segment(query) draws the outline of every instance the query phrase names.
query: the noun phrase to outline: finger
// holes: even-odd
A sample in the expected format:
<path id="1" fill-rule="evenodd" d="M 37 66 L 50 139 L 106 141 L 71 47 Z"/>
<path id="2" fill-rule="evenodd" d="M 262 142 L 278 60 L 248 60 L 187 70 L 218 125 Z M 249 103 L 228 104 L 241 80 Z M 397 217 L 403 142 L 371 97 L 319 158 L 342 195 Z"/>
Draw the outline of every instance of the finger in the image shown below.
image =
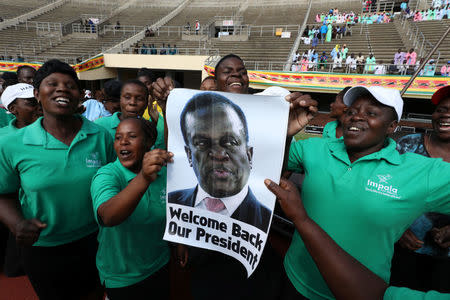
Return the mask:
<path id="1" fill-rule="evenodd" d="M 294 187 L 293 183 L 291 181 L 284 178 L 281 178 L 280 180 L 280 184 L 281 188 L 287 191 L 292 191 Z"/>
<path id="2" fill-rule="evenodd" d="M 172 90 L 174 87 L 174 85 L 173 80 L 169 77 L 165 77 L 164 80 L 166 87 L 167 85 L 168 90 Z"/>
<path id="3" fill-rule="evenodd" d="M 271 192 L 277 196 L 277 198 L 284 199 L 286 198 L 286 191 L 277 184 L 269 179 L 265 179 L 264 182 L 267 187 Z"/>
<path id="4" fill-rule="evenodd" d="M 47 227 L 47 224 L 44 223 L 37 219 L 31 219 L 30 222 L 36 226 L 39 230 L 41 230 Z"/>
<path id="5" fill-rule="evenodd" d="M 310 98 L 311 97 L 303 98 L 303 97 L 301 98 L 291 102 L 291 108 L 295 109 L 300 108 L 308 109 L 310 110 L 314 108 L 312 107 L 317 107 L 318 103 L 317 101 Z"/>

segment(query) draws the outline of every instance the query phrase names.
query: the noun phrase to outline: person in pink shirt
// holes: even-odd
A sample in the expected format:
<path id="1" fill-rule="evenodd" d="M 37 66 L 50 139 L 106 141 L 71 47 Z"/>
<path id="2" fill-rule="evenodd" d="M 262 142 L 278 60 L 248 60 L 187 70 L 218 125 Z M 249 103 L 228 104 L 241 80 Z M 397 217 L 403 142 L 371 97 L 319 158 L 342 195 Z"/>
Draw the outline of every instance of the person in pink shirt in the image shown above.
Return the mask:
<path id="1" fill-rule="evenodd" d="M 422 16 L 420 11 L 417 11 L 414 16 L 414 22 L 420 21 L 422 20 Z"/>
<path id="2" fill-rule="evenodd" d="M 412 47 L 408 53 L 407 53 L 405 58 L 407 62 L 407 65 L 415 65 L 417 56 L 417 54 Z"/>
<path id="3" fill-rule="evenodd" d="M 448 61 L 447 64 L 442 66 L 440 72 L 442 77 L 443 76 L 450 76 L 450 61 Z"/>

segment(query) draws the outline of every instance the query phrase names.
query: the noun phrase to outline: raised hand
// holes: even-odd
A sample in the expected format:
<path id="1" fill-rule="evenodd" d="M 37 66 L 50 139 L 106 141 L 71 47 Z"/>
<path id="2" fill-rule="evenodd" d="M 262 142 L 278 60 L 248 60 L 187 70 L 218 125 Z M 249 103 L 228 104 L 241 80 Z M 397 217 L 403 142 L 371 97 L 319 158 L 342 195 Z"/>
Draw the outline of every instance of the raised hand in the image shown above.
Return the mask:
<path id="1" fill-rule="evenodd" d="M 144 178 L 150 182 L 153 182 L 156 178 L 158 173 L 164 165 L 165 166 L 169 162 L 173 162 L 173 154 L 165 150 L 159 149 L 155 149 L 146 153 L 145 154 L 143 159 L 141 172 Z"/>
<path id="2" fill-rule="evenodd" d="M 286 101 L 290 102 L 290 106 L 287 136 L 293 136 L 305 127 L 318 111 L 317 107 L 318 103 L 317 101 L 312 99 L 309 95 L 305 95 L 299 92 L 295 92 L 290 94 L 285 97 Z"/>

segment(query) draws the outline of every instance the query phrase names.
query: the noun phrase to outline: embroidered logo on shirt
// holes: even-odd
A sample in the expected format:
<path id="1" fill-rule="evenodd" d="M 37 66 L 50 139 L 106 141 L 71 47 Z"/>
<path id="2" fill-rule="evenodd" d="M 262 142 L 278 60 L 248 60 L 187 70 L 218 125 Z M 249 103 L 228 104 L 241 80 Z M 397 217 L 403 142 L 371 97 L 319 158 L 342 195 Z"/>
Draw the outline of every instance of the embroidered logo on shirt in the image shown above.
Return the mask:
<path id="1" fill-rule="evenodd" d="M 99 168 L 102 166 L 101 161 L 99 158 L 99 153 L 97 152 L 93 152 L 95 153 L 91 153 L 86 159 L 86 167 L 91 168 Z"/>
<path id="2" fill-rule="evenodd" d="M 378 179 L 378 182 L 368 179 L 366 185 L 365 190 L 368 191 L 384 195 L 390 197 L 398 199 L 402 198 L 398 195 L 398 188 L 389 183 L 389 181 L 393 177 L 389 174 L 385 174 L 387 175 L 377 175 Z"/>

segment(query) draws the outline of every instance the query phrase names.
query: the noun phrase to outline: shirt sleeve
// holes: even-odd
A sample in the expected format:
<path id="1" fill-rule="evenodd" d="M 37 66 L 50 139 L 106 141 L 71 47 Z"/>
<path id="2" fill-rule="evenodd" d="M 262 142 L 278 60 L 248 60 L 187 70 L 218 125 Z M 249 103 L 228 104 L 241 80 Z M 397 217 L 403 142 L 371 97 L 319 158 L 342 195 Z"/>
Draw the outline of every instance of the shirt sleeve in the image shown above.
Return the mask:
<path id="1" fill-rule="evenodd" d="M 10 143 L 4 139 L 0 139 L 0 194 L 6 194 L 15 192 L 19 190 L 20 186 L 20 181 L 19 174 L 16 167 L 13 162 L 12 151 L 8 146 Z"/>
<path id="2" fill-rule="evenodd" d="M 299 173 L 303 172 L 303 143 L 302 141 L 298 141 L 296 142 L 292 142 L 290 146 L 289 154 L 288 167 L 287 167 L 289 171 L 291 171 Z"/>
<path id="3" fill-rule="evenodd" d="M 445 294 L 434 291 L 424 292 L 413 290 L 407 288 L 390 286 L 386 291 L 384 295 L 383 300 L 401 300 L 405 299 L 412 300 L 450 300 L 450 294 Z"/>
<path id="4" fill-rule="evenodd" d="M 445 162 L 441 159 L 433 159 L 432 158 L 433 162 L 430 166 L 428 174 L 428 192 L 427 203 L 430 212 L 436 212 L 446 214 L 450 214 L 450 177 L 447 175 L 450 174 L 450 163 Z"/>
<path id="5" fill-rule="evenodd" d="M 115 161 L 117 157 L 116 153 L 114 149 L 114 139 L 115 138 L 111 139 L 111 135 L 108 133 L 106 134 L 105 135 L 105 146 L 107 158 L 107 163 L 113 162 Z"/>
<path id="6" fill-rule="evenodd" d="M 108 164 L 107 166 L 100 168 L 96 175 L 93 177 L 91 187 L 91 195 L 93 204 L 94 214 L 96 220 L 99 225 L 102 225 L 102 223 L 98 217 L 97 211 L 100 205 L 104 203 L 119 193 L 121 190 L 119 181 L 117 177 L 112 171 Z"/>

